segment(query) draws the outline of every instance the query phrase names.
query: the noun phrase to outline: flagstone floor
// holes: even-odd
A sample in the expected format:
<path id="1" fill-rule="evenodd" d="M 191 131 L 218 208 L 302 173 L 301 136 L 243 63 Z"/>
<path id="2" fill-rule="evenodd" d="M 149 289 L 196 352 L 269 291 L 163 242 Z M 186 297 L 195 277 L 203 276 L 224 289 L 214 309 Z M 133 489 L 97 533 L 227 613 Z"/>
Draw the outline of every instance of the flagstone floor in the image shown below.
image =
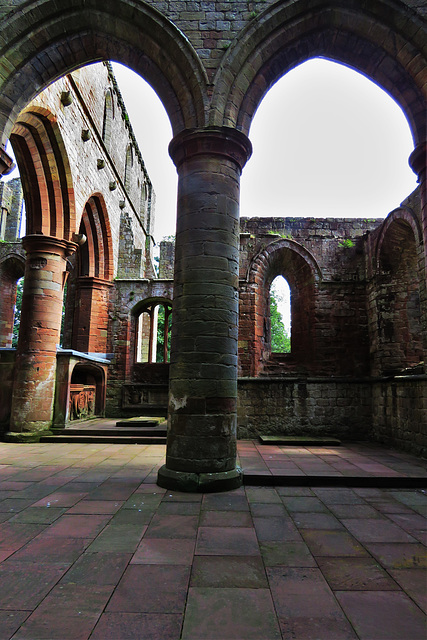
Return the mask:
<path id="1" fill-rule="evenodd" d="M 263 446 L 251 441 L 239 442 L 240 461 L 245 472 L 262 485 L 263 476 L 300 475 L 306 486 L 246 486 L 228 493 L 190 494 L 166 491 L 155 485 L 157 470 L 164 460 L 164 445 L 75 444 L 0 444 L 0 640 L 288 640 L 425 640 L 427 603 L 427 494 L 424 489 L 330 486 L 319 486 L 319 476 L 420 478 L 426 475 L 426 461 L 406 454 L 365 444 L 332 448 Z"/>

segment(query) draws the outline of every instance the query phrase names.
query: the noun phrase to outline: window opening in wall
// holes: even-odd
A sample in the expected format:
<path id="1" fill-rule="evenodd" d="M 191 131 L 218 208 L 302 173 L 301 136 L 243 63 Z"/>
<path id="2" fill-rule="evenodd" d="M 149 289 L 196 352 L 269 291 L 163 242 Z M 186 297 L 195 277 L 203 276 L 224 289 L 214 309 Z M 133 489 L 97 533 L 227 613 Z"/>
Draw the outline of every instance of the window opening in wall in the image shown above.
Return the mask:
<path id="1" fill-rule="evenodd" d="M 408 165 L 408 159 L 414 147 L 409 124 L 400 106 L 380 87 L 363 75 L 348 67 L 326 59 L 314 58 L 294 68 L 277 81 L 264 97 L 251 124 L 250 137 L 254 152 L 244 169 L 241 182 L 241 215 L 247 217 L 338 217 L 373 218 L 384 217 L 401 203 L 417 186 L 415 175 Z"/>
<path id="2" fill-rule="evenodd" d="M 18 343 L 19 331 L 21 318 L 22 298 L 24 282 L 24 278 L 22 276 L 17 282 L 17 287 L 16 300 L 14 312 L 13 328 L 12 347 L 16 348 Z"/>
<path id="3" fill-rule="evenodd" d="M 270 314 L 271 336 L 271 352 L 276 353 L 291 353 L 291 295 L 289 285 L 284 276 L 277 276 L 273 281 L 270 288 Z"/>
<path id="4" fill-rule="evenodd" d="M 170 359 L 170 336 L 172 321 L 172 308 L 170 304 L 166 303 L 152 303 L 144 309 L 137 319 L 137 347 L 136 362 L 159 363 L 167 363 Z"/>

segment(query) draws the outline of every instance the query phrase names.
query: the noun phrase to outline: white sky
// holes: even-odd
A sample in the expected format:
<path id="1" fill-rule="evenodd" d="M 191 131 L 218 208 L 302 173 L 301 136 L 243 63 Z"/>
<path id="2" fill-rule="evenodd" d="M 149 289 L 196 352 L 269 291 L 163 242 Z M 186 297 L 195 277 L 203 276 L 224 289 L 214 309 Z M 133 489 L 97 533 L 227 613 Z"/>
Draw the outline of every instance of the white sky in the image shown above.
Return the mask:
<path id="1" fill-rule="evenodd" d="M 365 218 L 384 217 L 416 188 L 416 177 L 407 164 L 413 145 L 409 126 L 402 111 L 392 98 L 367 78 L 344 66 L 321 59 L 313 59 L 288 73 L 268 92 L 255 115 L 250 133 L 254 152 L 243 172 L 241 183 L 241 216 L 258 216 L 361 217 Z M 155 236 L 157 240 L 175 233 L 177 176 L 167 151 L 172 135 L 170 124 L 162 104 L 150 86 L 128 69 L 114 63 L 114 71 L 128 111 L 130 119 L 157 196 Z"/>

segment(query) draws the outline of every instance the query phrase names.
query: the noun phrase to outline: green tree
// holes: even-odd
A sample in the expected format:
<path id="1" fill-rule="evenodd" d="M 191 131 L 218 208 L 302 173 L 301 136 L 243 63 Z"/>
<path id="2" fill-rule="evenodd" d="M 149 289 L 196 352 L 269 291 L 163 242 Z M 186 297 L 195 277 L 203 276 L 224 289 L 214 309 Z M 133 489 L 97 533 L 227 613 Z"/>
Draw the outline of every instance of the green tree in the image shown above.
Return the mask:
<path id="1" fill-rule="evenodd" d="M 281 313 L 278 309 L 278 302 L 276 298 L 276 295 L 273 290 L 270 290 L 270 310 L 271 332 L 271 352 L 287 353 L 291 352 L 290 337 L 284 325 Z"/>
<path id="2" fill-rule="evenodd" d="M 17 283 L 17 291 L 15 307 L 13 327 L 12 347 L 15 348 L 17 347 L 19 333 L 19 329 L 21 316 L 22 298 L 24 280 L 22 277 Z"/>
<path id="3" fill-rule="evenodd" d="M 158 313 L 157 330 L 157 343 L 156 362 L 163 362 L 164 335 L 165 319 L 165 307 L 160 304 Z M 172 322 L 172 314 L 169 314 L 168 320 L 167 357 L 169 362 L 170 354 L 171 328 Z"/>

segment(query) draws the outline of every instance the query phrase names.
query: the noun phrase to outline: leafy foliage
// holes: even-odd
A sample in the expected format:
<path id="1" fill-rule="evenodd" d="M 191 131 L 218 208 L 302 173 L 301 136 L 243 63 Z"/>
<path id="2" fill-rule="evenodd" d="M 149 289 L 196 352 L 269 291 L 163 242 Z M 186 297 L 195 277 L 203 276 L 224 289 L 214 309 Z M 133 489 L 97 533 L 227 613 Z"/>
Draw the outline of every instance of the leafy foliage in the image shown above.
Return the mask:
<path id="1" fill-rule="evenodd" d="M 291 350 L 290 337 L 284 325 L 282 316 L 278 309 L 278 304 L 275 292 L 270 289 L 270 310 L 271 332 L 271 351 L 279 353 L 290 353 Z"/>
<path id="2" fill-rule="evenodd" d="M 13 327 L 12 347 L 15 348 L 17 347 L 19 333 L 19 329 L 21 317 L 22 298 L 24 281 L 22 277 L 17 283 L 17 292 L 15 308 Z"/>
<path id="3" fill-rule="evenodd" d="M 157 343 L 156 362 L 163 362 L 164 337 L 165 323 L 165 306 L 159 306 L 157 328 Z M 172 314 L 169 314 L 168 323 L 167 351 L 167 359 L 169 362 L 170 356 L 171 327 L 172 323 Z"/>

